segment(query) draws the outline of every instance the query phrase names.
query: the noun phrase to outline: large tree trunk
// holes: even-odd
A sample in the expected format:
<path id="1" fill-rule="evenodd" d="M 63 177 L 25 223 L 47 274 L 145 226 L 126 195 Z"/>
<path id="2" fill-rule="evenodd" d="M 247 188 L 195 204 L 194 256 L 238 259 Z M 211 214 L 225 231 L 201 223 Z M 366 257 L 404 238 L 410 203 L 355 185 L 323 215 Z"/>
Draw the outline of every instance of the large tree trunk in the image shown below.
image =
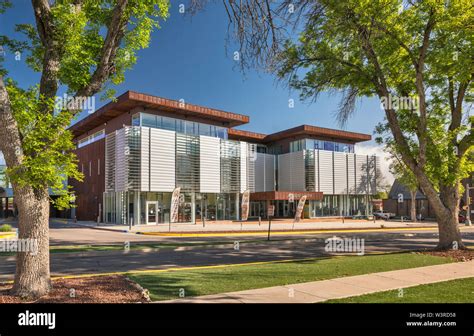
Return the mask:
<path id="1" fill-rule="evenodd" d="M 29 185 L 21 186 L 13 180 L 12 182 L 15 200 L 19 216 L 19 239 L 31 239 L 37 250 L 17 253 L 17 264 L 13 292 L 23 297 L 36 298 L 48 293 L 50 289 L 49 250 L 49 200 L 47 188 L 40 190 L 34 190 Z M 16 121 L 13 116 L 7 91 L 4 85 L 2 76 L 0 76 L 0 149 L 3 153 L 8 168 L 23 169 L 22 162 L 23 158 L 22 145 Z"/>
<path id="2" fill-rule="evenodd" d="M 458 218 L 460 197 L 459 192 L 459 183 L 454 186 L 441 186 L 439 198 L 444 206 L 440 207 L 438 202 L 433 202 L 429 199 L 434 210 L 438 222 L 439 232 L 439 241 L 437 249 L 441 250 L 458 249 L 465 249 L 459 228 Z"/>
<path id="3" fill-rule="evenodd" d="M 416 209 L 416 198 L 417 192 L 416 190 L 414 191 L 410 191 L 411 197 L 411 201 L 410 206 L 411 206 L 410 210 L 411 214 L 411 221 L 416 222 L 417 218 L 415 217 L 417 216 Z"/>
<path id="4" fill-rule="evenodd" d="M 32 299 L 35 299 L 45 295 L 49 292 L 51 287 L 50 278 L 49 245 L 49 199 L 47 190 L 35 191 L 31 187 L 15 188 L 15 199 L 17 204 L 19 219 L 19 239 L 27 239 L 31 242 L 29 247 L 36 247 L 36 251 L 33 249 L 27 252 L 21 252 L 17 253 L 16 271 L 14 285 L 12 290 L 15 295 Z"/>

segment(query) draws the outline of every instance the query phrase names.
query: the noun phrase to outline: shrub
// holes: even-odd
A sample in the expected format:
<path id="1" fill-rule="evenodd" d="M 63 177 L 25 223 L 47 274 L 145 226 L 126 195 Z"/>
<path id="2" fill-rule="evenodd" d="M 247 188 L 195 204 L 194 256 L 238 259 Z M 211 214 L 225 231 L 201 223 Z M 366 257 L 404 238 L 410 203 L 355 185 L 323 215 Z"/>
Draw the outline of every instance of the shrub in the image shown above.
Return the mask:
<path id="1" fill-rule="evenodd" d="M 3 224 L 5 225 L 0 226 L 0 232 L 9 232 L 13 231 L 12 226 L 7 224 Z"/>

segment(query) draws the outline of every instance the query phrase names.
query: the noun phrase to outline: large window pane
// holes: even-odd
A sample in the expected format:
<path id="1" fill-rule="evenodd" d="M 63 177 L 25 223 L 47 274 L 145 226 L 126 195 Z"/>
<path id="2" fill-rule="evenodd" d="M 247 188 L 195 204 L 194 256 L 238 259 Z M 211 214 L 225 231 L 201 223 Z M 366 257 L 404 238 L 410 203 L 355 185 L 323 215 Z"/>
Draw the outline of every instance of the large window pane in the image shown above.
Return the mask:
<path id="1" fill-rule="evenodd" d="M 132 126 L 140 126 L 140 113 L 138 113 L 134 115 L 132 117 Z"/>
<path id="2" fill-rule="evenodd" d="M 176 127 L 175 126 L 175 119 L 166 117 L 163 117 L 162 120 L 162 127 L 163 129 L 175 131 Z"/>
<path id="3" fill-rule="evenodd" d="M 156 128 L 157 126 L 156 119 L 156 115 L 154 115 L 143 113 L 142 116 L 142 126 Z"/>
<path id="4" fill-rule="evenodd" d="M 201 124 L 199 124 L 199 134 L 202 135 L 207 136 L 211 136 L 211 125 Z"/>
<path id="5" fill-rule="evenodd" d="M 324 144 L 324 150 L 334 151 L 334 143 L 330 141 L 325 141 Z"/>

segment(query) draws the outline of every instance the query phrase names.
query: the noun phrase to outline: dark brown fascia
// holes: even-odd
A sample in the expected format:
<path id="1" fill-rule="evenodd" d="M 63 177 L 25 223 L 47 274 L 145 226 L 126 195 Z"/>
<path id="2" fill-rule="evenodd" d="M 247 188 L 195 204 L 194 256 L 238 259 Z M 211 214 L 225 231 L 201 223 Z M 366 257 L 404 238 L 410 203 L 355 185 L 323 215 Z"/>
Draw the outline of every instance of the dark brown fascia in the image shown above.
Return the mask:
<path id="1" fill-rule="evenodd" d="M 112 119 L 137 107 L 153 109 L 160 109 L 164 111 L 173 112 L 182 117 L 193 116 L 205 119 L 221 122 L 224 127 L 235 127 L 249 122 L 249 116 L 209 108 L 187 103 L 182 103 L 179 101 L 163 98 L 131 91 L 128 91 L 121 95 L 115 100 L 108 103 L 89 116 L 73 125 L 69 129 L 76 137 L 101 125 Z"/>
<path id="2" fill-rule="evenodd" d="M 263 143 L 265 138 L 268 136 L 265 134 L 253 132 L 242 130 L 230 128 L 229 130 L 228 128 L 228 135 L 229 139 L 234 140 L 238 140 L 257 143 Z"/>
<path id="3" fill-rule="evenodd" d="M 308 125 L 302 125 L 296 127 L 268 135 L 265 139 L 265 142 L 273 142 L 281 140 L 286 138 L 291 137 L 302 135 L 318 137 L 331 138 L 335 140 L 344 140 L 352 142 L 359 142 L 371 140 L 371 136 L 367 134 L 346 131 L 326 128 Z"/>
<path id="4" fill-rule="evenodd" d="M 268 135 L 240 130 L 233 129 L 229 129 L 229 138 L 231 139 L 266 144 L 271 143 L 292 137 L 303 136 L 310 136 L 338 140 L 344 140 L 353 143 L 371 140 L 371 136 L 367 134 L 331 129 L 308 125 L 302 125 L 292 128 L 274 133 Z"/>

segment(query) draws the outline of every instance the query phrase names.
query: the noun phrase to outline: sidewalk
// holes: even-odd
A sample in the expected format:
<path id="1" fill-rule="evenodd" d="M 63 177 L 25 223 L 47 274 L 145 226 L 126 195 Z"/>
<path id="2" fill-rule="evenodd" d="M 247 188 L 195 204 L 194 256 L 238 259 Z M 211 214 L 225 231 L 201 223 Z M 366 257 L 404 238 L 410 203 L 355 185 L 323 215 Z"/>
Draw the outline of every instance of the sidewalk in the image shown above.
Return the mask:
<path id="1" fill-rule="evenodd" d="M 457 279 L 474 277 L 474 260 L 471 261 L 429 266 L 400 270 L 376 273 L 325 280 L 298 284 L 219 294 L 203 296 L 193 298 L 161 301 L 155 303 L 312 303 L 321 302 L 331 299 L 336 299 L 414 286 Z"/>
<path id="2" fill-rule="evenodd" d="M 80 221 L 76 223 L 71 222 L 71 224 L 97 229 L 121 232 L 150 233 L 203 233 L 220 232 L 224 233 L 229 232 L 266 232 L 268 229 L 268 220 L 262 220 L 260 224 L 258 221 L 237 222 L 233 221 L 210 222 L 192 224 L 184 223 L 174 224 L 144 225 L 132 226 L 131 231 L 128 225 L 98 224 L 95 222 L 86 222 Z M 379 229 L 383 226 L 385 228 L 422 228 L 437 227 L 437 222 L 407 222 L 378 220 L 375 222 L 372 220 L 357 220 L 347 219 L 343 221 L 339 219 L 322 221 L 318 220 L 305 219 L 298 223 L 293 224 L 292 220 L 284 219 L 272 219 L 271 227 L 272 232 L 281 231 L 327 230 L 350 229 Z"/>

